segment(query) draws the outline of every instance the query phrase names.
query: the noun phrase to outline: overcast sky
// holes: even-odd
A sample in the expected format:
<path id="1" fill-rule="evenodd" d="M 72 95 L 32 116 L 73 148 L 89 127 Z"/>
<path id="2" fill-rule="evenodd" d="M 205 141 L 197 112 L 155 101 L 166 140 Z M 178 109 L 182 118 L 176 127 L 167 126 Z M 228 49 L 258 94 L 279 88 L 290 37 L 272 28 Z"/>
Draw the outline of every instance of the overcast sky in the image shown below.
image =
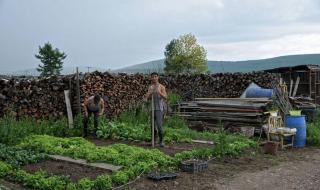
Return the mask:
<path id="1" fill-rule="evenodd" d="M 111 0 L 0 0 L 0 60 L 1 70 L 10 71 L 36 68 L 39 62 L 34 56 L 38 51 L 38 47 L 48 41 L 54 46 L 65 52 L 68 56 L 65 61 L 65 67 L 82 66 L 89 66 L 107 69 L 113 69 L 163 58 L 163 53 L 165 46 L 170 40 L 183 34 L 190 33 L 195 35 L 199 43 L 205 47 L 209 60 L 239 60 L 258 59 L 291 54 L 320 53 L 320 0 Z"/>

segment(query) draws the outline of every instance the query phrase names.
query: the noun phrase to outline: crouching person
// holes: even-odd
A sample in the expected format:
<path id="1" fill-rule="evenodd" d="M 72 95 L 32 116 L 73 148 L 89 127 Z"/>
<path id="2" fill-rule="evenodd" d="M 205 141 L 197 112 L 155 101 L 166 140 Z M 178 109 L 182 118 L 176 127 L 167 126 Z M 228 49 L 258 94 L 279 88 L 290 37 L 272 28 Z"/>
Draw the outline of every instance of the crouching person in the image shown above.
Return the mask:
<path id="1" fill-rule="evenodd" d="M 92 114 L 94 117 L 94 137 L 96 136 L 96 132 L 98 127 L 99 120 L 99 116 L 103 115 L 105 107 L 104 106 L 104 101 L 99 95 L 95 95 L 90 97 L 84 101 L 84 118 L 83 123 L 84 121 L 84 127 L 83 136 L 86 137 L 88 136 L 88 123 L 91 116 Z"/>

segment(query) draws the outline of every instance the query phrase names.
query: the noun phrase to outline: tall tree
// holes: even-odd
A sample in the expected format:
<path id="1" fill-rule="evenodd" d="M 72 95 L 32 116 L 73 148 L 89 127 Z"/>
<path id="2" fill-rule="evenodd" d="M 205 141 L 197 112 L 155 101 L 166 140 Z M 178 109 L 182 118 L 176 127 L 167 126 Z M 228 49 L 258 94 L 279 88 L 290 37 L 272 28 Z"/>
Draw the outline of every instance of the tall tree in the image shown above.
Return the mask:
<path id="1" fill-rule="evenodd" d="M 39 65 L 37 69 L 37 71 L 41 72 L 40 76 L 46 76 L 59 75 L 63 67 L 63 61 L 67 56 L 64 52 L 60 52 L 58 48 L 53 49 L 52 45 L 48 42 L 46 43 L 45 43 L 43 47 L 39 46 L 39 54 L 35 55 L 35 57 L 39 59 L 42 63 L 44 65 Z"/>
<path id="2" fill-rule="evenodd" d="M 165 67 L 164 69 L 166 73 L 176 73 L 174 74 L 183 73 L 204 73 L 208 71 L 207 61 L 206 56 L 206 51 L 203 47 L 198 44 L 196 39 L 194 35 L 190 34 L 180 36 L 178 39 L 171 40 L 166 46 L 164 54 L 165 54 Z"/>

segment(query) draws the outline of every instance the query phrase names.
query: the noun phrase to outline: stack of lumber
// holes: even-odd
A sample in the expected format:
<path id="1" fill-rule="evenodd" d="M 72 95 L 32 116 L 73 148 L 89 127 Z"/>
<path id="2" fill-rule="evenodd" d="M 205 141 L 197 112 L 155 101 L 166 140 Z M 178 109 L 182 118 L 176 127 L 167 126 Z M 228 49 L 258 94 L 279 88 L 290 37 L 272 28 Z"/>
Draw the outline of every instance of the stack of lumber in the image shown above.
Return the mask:
<path id="1" fill-rule="evenodd" d="M 314 102 L 314 100 L 312 98 L 308 97 L 290 97 L 289 99 L 293 106 L 299 109 L 306 108 L 315 108 L 318 106 L 312 102 Z"/>
<path id="2" fill-rule="evenodd" d="M 194 128 L 200 130 L 215 130 L 221 126 L 222 124 L 225 128 L 233 130 L 238 127 L 255 127 L 260 128 L 263 124 L 265 120 L 264 112 L 268 104 L 271 100 L 264 98 L 198 98 L 194 101 L 181 103 L 180 107 L 180 111 L 178 114 L 188 120 L 191 128 Z"/>
<path id="3" fill-rule="evenodd" d="M 306 120 L 311 122 L 317 119 L 317 107 L 318 109 L 319 105 L 315 104 L 313 99 L 309 97 L 304 97 L 300 96 L 302 97 L 289 97 L 290 101 L 295 109 L 303 111 L 301 113 L 306 116 Z"/>

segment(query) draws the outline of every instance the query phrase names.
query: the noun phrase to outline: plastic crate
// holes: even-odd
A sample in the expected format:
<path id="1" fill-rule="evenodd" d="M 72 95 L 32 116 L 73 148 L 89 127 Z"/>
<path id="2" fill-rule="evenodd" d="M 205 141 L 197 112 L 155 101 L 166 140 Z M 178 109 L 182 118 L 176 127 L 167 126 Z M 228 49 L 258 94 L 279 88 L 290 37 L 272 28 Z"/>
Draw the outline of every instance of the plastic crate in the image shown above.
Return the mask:
<path id="1" fill-rule="evenodd" d="M 182 170 L 190 173 L 194 173 L 203 171 L 208 169 L 208 162 L 203 160 L 192 159 L 190 160 L 181 161 L 181 168 Z"/>
<path id="2" fill-rule="evenodd" d="M 177 174 L 169 172 L 163 172 L 159 173 L 149 173 L 147 176 L 148 178 L 156 181 L 165 180 L 175 179 L 177 176 Z"/>

